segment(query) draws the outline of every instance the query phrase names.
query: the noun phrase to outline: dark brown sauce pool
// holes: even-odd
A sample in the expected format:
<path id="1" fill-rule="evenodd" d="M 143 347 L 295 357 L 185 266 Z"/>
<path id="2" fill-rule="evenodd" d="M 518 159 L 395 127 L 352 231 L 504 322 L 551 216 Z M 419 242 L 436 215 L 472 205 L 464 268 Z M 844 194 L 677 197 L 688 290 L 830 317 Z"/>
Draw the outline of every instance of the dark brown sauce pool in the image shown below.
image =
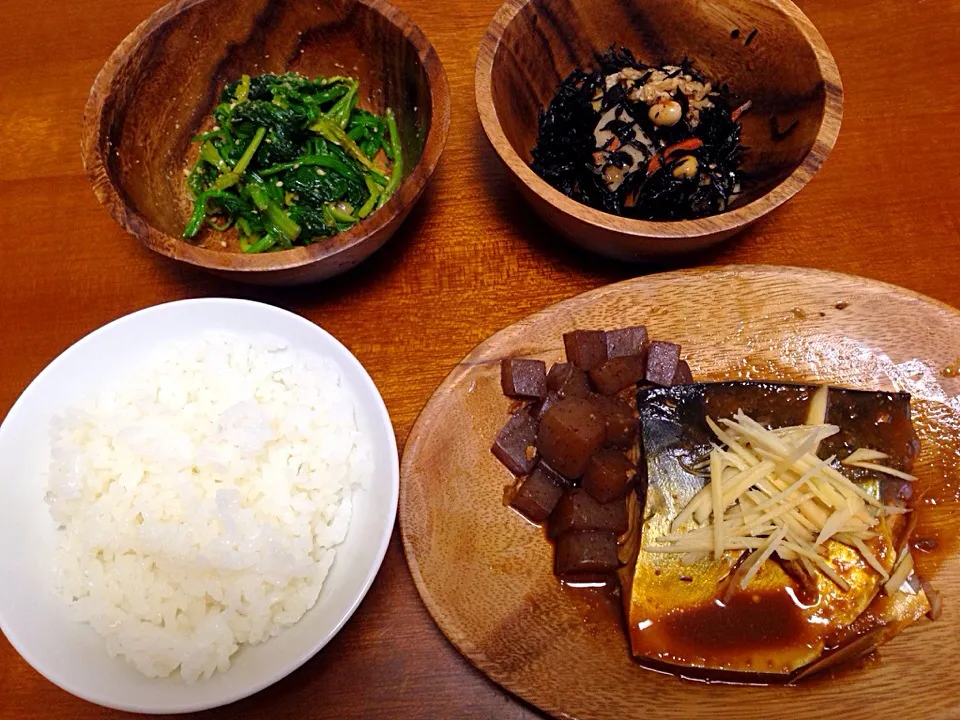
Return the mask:
<path id="1" fill-rule="evenodd" d="M 718 680 L 726 682 L 780 684 L 788 681 L 797 648 L 808 647 L 816 654 L 817 628 L 809 623 L 806 615 L 790 591 L 781 588 L 774 590 L 738 592 L 724 603 L 716 600 L 692 608 L 687 607 L 630 629 L 632 638 L 645 648 L 644 657 L 638 661 L 657 669 L 668 669 L 689 679 Z"/>
<path id="2" fill-rule="evenodd" d="M 914 398 L 913 402 L 913 423 L 921 442 L 921 451 L 914 473 L 919 478 L 913 485 L 915 506 L 917 510 L 917 524 L 913 534 L 914 560 L 921 576 L 936 580 L 936 573 L 946 560 L 954 556 L 960 543 L 960 417 L 955 410 L 942 403 Z"/>
<path id="3" fill-rule="evenodd" d="M 671 639 L 671 645 L 678 649 L 676 660 L 689 662 L 692 658 L 700 658 L 712 664 L 721 664 L 724 656 L 730 652 L 746 652 L 776 648 L 806 639 L 809 634 L 808 624 L 792 599 L 784 592 L 745 593 L 736 593 L 725 605 L 715 602 L 666 617 L 658 623 Z"/>
<path id="4" fill-rule="evenodd" d="M 808 629 L 797 611 L 795 601 L 784 593 L 776 593 L 782 597 L 772 599 L 752 592 L 734 596 L 728 606 L 731 613 L 727 614 L 721 609 L 702 608 L 701 612 L 678 615 L 674 620 L 662 623 L 666 632 L 687 638 L 690 655 L 724 651 L 731 648 L 741 650 L 750 645 L 761 649 L 779 642 L 776 636 L 781 630 L 799 637 L 807 635 Z M 628 643 L 623 642 L 623 654 L 639 667 L 687 681 L 749 685 L 785 684 L 789 678 L 784 675 L 771 675 L 768 668 L 758 668 L 755 674 L 741 672 L 705 671 L 695 667 L 679 667 L 676 662 L 686 662 L 687 658 L 664 657 L 659 660 L 634 658 L 630 654 Z M 618 585 L 608 584 L 602 587 L 583 587 L 564 585 L 564 591 L 575 600 L 579 613 L 587 624 L 597 627 L 619 626 L 625 637 L 627 631 L 622 610 L 622 599 Z M 771 610 L 775 605 L 784 612 L 774 623 L 771 618 L 760 617 L 756 610 L 758 603 Z M 850 667 L 861 667 L 865 661 L 858 661 Z M 833 678 L 835 670 L 821 674 Z"/>

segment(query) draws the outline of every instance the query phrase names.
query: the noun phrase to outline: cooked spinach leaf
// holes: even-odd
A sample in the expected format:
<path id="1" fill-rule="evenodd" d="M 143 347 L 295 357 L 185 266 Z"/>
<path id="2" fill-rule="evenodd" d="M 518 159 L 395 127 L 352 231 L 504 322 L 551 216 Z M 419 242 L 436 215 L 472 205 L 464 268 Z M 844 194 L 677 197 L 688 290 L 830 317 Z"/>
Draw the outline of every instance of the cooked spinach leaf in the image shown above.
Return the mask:
<path id="1" fill-rule="evenodd" d="M 382 117 L 357 107 L 359 82 L 347 77 L 310 78 L 294 73 L 245 76 L 225 87 L 212 114 L 212 128 L 193 139 L 200 145 L 199 158 L 185 180 L 195 206 L 182 237 L 195 239 L 205 225 L 220 233 L 235 227 L 243 253 L 258 253 L 311 244 L 352 226 L 384 204 L 396 192 L 403 173 L 403 156 L 394 114 L 388 108 Z"/>

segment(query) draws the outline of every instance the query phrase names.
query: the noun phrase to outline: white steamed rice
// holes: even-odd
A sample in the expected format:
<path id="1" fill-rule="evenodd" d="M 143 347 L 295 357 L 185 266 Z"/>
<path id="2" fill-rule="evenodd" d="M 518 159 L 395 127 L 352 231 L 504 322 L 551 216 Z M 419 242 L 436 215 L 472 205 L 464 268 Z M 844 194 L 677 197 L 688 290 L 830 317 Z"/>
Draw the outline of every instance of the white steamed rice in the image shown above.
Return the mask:
<path id="1" fill-rule="evenodd" d="M 58 587 L 80 621 L 88 622 L 105 640 L 109 654 L 122 656 L 148 677 L 167 676 L 178 669 L 184 680 L 193 681 L 227 669 L 240 645 L 261 643 L 297 621 L 314 605 L 350 521 L 352 488 L 366 485 L 373 469 L 369 440 L 359 431 L 355 400 L 343 385 L 337 368 L 327 360 L 294 351 L 275 341 L 252 342 L 220 334 L 170 347 L 138 373 L 53 421 L 51 442 L 52 454 L 47 501 L 59 528 Z"/>

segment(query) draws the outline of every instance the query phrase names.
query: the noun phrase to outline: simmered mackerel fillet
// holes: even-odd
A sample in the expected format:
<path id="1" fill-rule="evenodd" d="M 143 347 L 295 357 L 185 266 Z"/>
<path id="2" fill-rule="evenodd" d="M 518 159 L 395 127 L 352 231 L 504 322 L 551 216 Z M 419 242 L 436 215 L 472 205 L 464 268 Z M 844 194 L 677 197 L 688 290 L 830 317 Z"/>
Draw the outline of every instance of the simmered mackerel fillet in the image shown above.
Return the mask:
<path id="1" fill-rule="evenodd" d="M 629 521 L 642 529 L 631 533 L 633 558 L 620 572 L 631 649 L 635 657 L 712 674 L 746 673 L 785 678 L 821 669 L 837 661 L 868 652 L 929 611 L 928 601 L 905 552 L 910 516 L 901 512 L 909 498 L 909 482 L 869 467 L 871 458 L 907 478 L 920 446 L 910 421 L 909 395 L 757 382 L 701 384 L 641 390 L 638 395 L 648 479 L 645 506 Z M 707 423 L 708 416 L 720 429 L 751 419 L 770 430 L 819 422 L 841 428 L 816 446 L 816 454 L 856 481 L 856 488 L 837 477 L 837 489 L 859 496 L 872 513 L 870 530 L 857 539 L 873 557 L 869 560 L 850 541 L 823 540 L 819 566 L 780 545 L 785 523 L 772 522 L 766 538 L 734 537 L 739 505 L 727 509 L 728 527 L 719 529 L 705 521 L 710 509 L 694 517 L 689 510 L 677 518 L 708 483 L 711 471 L 706 459 L 719 454 L 723 443 Z M 758 491 L 751 491 L 752 499 L 742 504 L 746 509 L 767 499 Z M 744 586 L 747 565 L 758 556 L 762 559 Z M 688 552 L 697 542 L 710 550 Z M 698 497 L 708 503 L 713 487 Z M 789 495 L 800 508 L 803 496 Z M 757 551 L 770 547 L 769 560 Z M 839 462 L 846 459 L 859 465 L 847 467 Z M 808 529 L 815 537 L 823 525 Z"/>

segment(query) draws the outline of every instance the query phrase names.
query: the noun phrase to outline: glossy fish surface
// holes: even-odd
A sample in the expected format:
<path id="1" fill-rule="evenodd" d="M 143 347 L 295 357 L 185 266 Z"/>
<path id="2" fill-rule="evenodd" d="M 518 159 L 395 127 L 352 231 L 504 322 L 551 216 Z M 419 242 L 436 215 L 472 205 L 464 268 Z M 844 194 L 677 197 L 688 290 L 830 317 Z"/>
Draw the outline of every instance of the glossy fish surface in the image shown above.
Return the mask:
<path id="1" fill-rule="evenodd" d="M 890 597 L 881 592 L 882 578 L 853 547 L 831 540 L 825 541 L 825 561 L 851 586 L 845 591 L 820 572 L 802 578 L 790 562 L 767 560 L 744 590 L 731 578 L 744 553 L 728 550 L 719 561 L 711 557 L 689 559 L 678 553 L 645 551 L 670 531 L 674 518 L 708 482 L 699 469 L 716 441 L 705 419 L 732 418 L 739 410 L 770 429 L 804 424 L 816 386 L 758 382 L 700 384 L 640 390 L 637 397 L 647 475 L 646 497 L 632 521 L 641 529 L 620 579 L 631 650 L 636 659 L 695 671 L 704 675 L 748 674 L 783 681 L 835 654 L 843 658 L 845 648 L 867 652 L 922 615 L 929 606 L 921 590 L 899 591 Z M 831 388 L 827 392 L 826 421 L 841 428 L 817 448 L 820 458 L 845 457 L 855 448 L 868 448 L 888 454 L 888 466 L 908 473 L 920 448 L 910 420 L 910 396 L 902 393 L 872 392 Z M 889 574 L 908 531 L 904 515 L 883 516 L 868 546 Z M 844 472 L 870 494 L 888 504 L 909 504 L 909 484 L 862 468 L 849 472 Z"/>

